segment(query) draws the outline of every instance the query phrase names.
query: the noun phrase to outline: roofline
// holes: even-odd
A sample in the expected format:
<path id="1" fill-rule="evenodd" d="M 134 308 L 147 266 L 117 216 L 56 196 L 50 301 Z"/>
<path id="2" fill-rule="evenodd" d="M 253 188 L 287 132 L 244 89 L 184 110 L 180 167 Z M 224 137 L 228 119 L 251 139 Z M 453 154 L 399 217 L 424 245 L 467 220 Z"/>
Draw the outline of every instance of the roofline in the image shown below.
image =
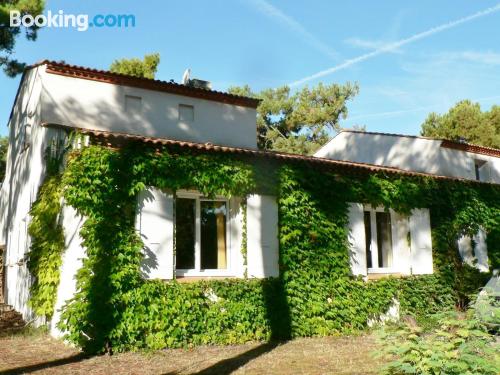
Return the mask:
<path id="1" fill-rule="evenodd" d="M 466 183 L 494 185 L 493 183 L 439 175 L 409 171 L 393 167 L 388 167 L 366 163 L 354 162 L 339 160 L 274 151 L 255 150 L 246 148 L 227 146 L 178 140 L 156 137 L 149 137 L 135 134 L 120 132 L 114 132 L 84 128 L 68 125 L 53 123 L 41 123 L 44 127 L 68 130 L 74 130 L 80 133 L 85 134 L 104 139 L 117 138 L 122 138 L 132 141 L 139 141 L 150 144 L 164 146 L 175 146 L 202 151 L 229 153 L 239 155 L 257 157 L 265 157 L 277 160 L 283 160 L 296 161 L 328 167 L 337 167 L 341 169 L 348 169 L 371 173 L 376 172 L 380 172 L 417 177 L 428 177 L 440 180 L 458 181 Z M 109 142 L 106 145 L 111 146 Z"/>
<path id="2" fill-rule="evenodd" d="M 421 136 L 400 134 L 379 132 L 364 131 L 347 129 L 343 129 L 334 137 L 327 144 L 332 141 L 335 137 L 341 133 L 345 132 L 350 133 L 355 133 L 386 136 L 399 137 L 411 138 L 416 139 L 422 139 L 436 141 L 441 141 L 440 147 L 454 149 L 478 154 L 482 154 L 496 157 L 500 157 L 500 149 L 492 148 L 493 147 L 482 146 L 464 142 L 464 143 L 456 141 L 446 139 L 442 138 L 437 138 Z"/>
<path id="3" fill-rule="evenodd" d="M 134 87 L 143 89 L 168 93 L 229 104 L 252 108 L 256 109 L 261 101 L 260 99 L 241 96 L 219 91 L 188 86 L 170 81 L 171 82 L 152 79 L 135 77 L 123 74 L 115 73 L 108 71 L 95 69 L 47 60 L 45 60 L 29 66 L 24 70 L 32 69 L 46 64 L 46 73 L 69 77 L 84 79 L 118 85 Z"/>

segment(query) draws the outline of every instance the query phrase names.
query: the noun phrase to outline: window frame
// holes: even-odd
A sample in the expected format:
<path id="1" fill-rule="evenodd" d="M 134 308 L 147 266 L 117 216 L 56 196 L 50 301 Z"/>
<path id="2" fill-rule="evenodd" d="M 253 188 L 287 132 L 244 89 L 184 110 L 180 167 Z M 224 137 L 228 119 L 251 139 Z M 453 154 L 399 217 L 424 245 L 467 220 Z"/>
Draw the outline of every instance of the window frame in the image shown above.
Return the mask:
<path id="1" fill-rule="evenodd" d="M 370 205 L 363 205 L 363 212 L 370 212 L 370 219 L 371 239 L 370 243 L 371 257 L 371 261 L 372 267 L 369 267 L 367 262 L 367 274 L 392 274 L 399 273 L 398 267 L 396 265 L 397 261 L 395 248 L 394 227 L 394 217 L 391 209 L 387 210 L 383 207 L 373 207 Z M 391 229 L 391 240 L 392 262 L 392 267 L 378 267 L 378 238 L 376 216 L 376 212 L 383 212 L 390 215 Z M 367 254 L 369 249 L 365 249 L 365 254 Z"/>
<path id="2" fill-rule="evenodd" d="M 482 181 L 484 182 L 489 180 L 488 160 L 481 159 L 479 158 L 475 158 L 474 161 L 474 169 L 475 177 L 476 181 Z"/>
<path id="3" fill-rule="evenodd" d="M 175 275 L 178 277 L 183 277 L 230 276 L 234 276 L 231 265 L 231 234 L 230 205 L 230 199 L 223 196 L 217 196 L 213 198 L 209 198 L 202 195 L 201 193 L 193 191 L 177 191 L 173 199 L 181 198 L 186 199 L 191 199 L 195 200 L 195 206 L 196 210 L 195 219 L 195 246 L 194 250 L 195 254 L 195 265 L 193 269 L 177 269 L 176 258 L 176 250 L 174 254 L 174 265 Z M 226 221 L 225 225 L 226 245 L 226 269 L 201 269 L 201 201 L 211 201 L 224 202 L 226 205 Z M 177 223 L 177 219 L 175 216 L 174 221 L 174 234 Z"/>
<path id="4" fill-rule="evenodd" d="M 195 108 L 193 104 L 178 103 L 178 121 L 183 123 L 190 124 L 194 123 L 195 121 Z M 182 109 L 186 110 L 189 109 L 191 113 L 191 118 L 189 119 L 183 118 L 182 113 L 183 113 Z"/>

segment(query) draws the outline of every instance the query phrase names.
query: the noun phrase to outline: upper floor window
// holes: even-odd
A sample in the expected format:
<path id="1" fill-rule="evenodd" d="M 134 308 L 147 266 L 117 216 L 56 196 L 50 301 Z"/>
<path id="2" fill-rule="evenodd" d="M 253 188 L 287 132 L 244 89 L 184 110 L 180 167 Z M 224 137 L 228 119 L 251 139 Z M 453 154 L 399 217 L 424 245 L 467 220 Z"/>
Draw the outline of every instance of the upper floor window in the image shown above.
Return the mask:
<path id="1" fill-rule="evenodd" d="M 475 177 L 476 181 L 486 181 L 487 179 L 486 173 L 487 171 L 487 161 L 485 160 L 478 159 L 474 159 Z"/>
<path id="2" fill-rule="evenodd" d="M 131 114 L 140 114 L 142 111 L 142 98 L 137 96 L 125 95 L 125 109 L 126 113 Z"/>
<path id="3" fill-rule="evenodd" d="M 183 104 L 179 104 L 179 110 L 178 108 L 179 117 L 179 121 L 184 122 L 193 122 L 194 120 L 194 106 L 190 105 Z"/>

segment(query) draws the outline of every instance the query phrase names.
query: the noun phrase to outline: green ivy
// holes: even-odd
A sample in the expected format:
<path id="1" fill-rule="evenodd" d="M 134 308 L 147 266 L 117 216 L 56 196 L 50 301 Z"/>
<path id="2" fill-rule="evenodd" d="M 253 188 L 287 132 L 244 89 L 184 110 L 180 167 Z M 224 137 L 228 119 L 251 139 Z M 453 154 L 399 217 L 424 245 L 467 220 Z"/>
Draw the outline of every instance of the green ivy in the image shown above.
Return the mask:
<path id="1" fill-rule="evenodd" d="M 60 270 L 62 263 L 62 254 L 65 248 L 63 228 L 60 221 L 61 203 L 62 194 L 61 189 L 61 179 L 58 174 L 47 178 L 40 190 L 37 198 L 30 211 L 32 218 L 27 231 L 31 237 L 31 244 L 28 256 L 28 268 L 33 278 L 33 282 L 30 288 L 30 305 L 38 316 L 44 316 L 49 319 L 53 314 L 60 278 Z"/>
<path id="2" fill-rule="evenodd" d="M 302 164 L 279 164 L 221 154 L 194 153 L 172 148 L 154 148 L 139 144 L 131 144 L 119 150 L 92 145 L 70 154 L 61 181 L 65 201 L 86 218 L 80 233 L 87 256 L 77 274 L 77 293 L 63 308 L 60 326 L 67 334 L 66 338 L 89 352 L 99 352 L 110 346 L 117 350 L 174 347 L 202 344 L 231 344 L 254 340 L 283 339 L 293 337 L 353 332 L 365 328 L 368 321 L 384 313 L 396 298 L 400 301 L 401 311 L 419 319 L 442 309 L 465 305 L 484 280 L 484 275 L 464 265 L 459 259 L 456 242 L 461 235 L 474 233 L 481 226 L 494 238 L 498 235 L 500 215 L 500 187 L 492 185 L 427 178 L 345 171 L 341 173 L 314 169 Z M 220 195 L 246 197 L 253 192 L 277 194 L 279 211 L 280 277 L 263 280 L 206 281 L 187 284 L 146 280 L 140 276 L 141 241 L 134 228 L 137 194 L 148 185 L 170 190 L 195 189 L 208 196 Z M 385 279 L 367 282 L 350 275 L 348 235 L 348 202 L 359 202 L 390 207 L 403 214 L 420 207 L 430 207 L 434 246 L 435 274 L 429 275 Z M 489 244 L 490 258 L 498 259 L 500 242 Z M 241 251 L 247 251 L 245 241 Z"/>

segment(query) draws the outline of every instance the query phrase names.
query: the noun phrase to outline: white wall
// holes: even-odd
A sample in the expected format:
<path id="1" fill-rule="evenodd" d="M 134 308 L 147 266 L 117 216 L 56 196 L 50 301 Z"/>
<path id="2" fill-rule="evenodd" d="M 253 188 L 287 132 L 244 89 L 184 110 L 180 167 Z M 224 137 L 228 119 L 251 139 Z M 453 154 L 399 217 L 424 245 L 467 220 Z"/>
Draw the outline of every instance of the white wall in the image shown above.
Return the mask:
<path id="1" fill-rule="evenodd" d="M 0 194 L 0 209 L 2 213 L 0 220 L 0 242 L 6 245 L 5 260 L 6 270 L 5 302 L 13 306 L 17 311 L 21 312 L 25 320 L 31 320 L 33 316 L 32 311 L 27 304 L 31 279 L 27 270 L 26 257 L 30 245 L 30 241 L 27 230 L 30 221 L 29 212 L 31 205 L 36 200 L 36 195 L 44 173 L 42 161 L 43 159 L 44 141 L 47 131 L 38 127 L 40 115 L 39 100 L 41 85 L 37 70 L 32 70 L 27 72 L 20 88 L 18 99 L 14 105 L 12 116 L 9 122 L 9 146 L 6 173 Z M 30 137 L 23 141 L 23 128 L 29 124 Z"/>
<path id="2" fill-rule="evenodd" d="M 378 134 L 342 131 L 314 155 L 318 157 L 374 164 L 398 168 L 406 170 L 433 174 L 471 179 L 475 179 L 475 171 L 474 160 L 479 159 L 487 161 L 485 174 L 488 178 L 484 181 L 500 183 L 500 158 L 441 147 L 442 141 L 424 138 Z"/>
<path id="3" fill-rule="evenodd" d="M 62 222 L 65 240 L 65 250 L 62 256 L 62 262 L 60 274 L 60 283 L 57 291 L 57 295 L 54 310 L 54 314 L 50 323 L 50 331 L 52 336 L 57 337 L 62 336 L 62 332 L 56 326 L 60 319 L 61 309 L 67 301 L 73 297 L 76 290 L 76 273 L 81 267 L 82 261 L 86 256 L 85 251 L 81 244 L 83 240 L 80 236 L 80 231 L 85 219 L 78 215 L 75 209 L 70 206 L 63 205 L 62 212 Z"/>
<path id="4" fill-rule="evenodd" d="M 256 109 L 232 105 L 206 100 L 176 95 L 168 93 L 123 86 L 88 80 L 43 73 L 42 114 L 42 122 L 66 124 L 91 129 L 124 132 L 140 135 L 198 142 L 249 148 L 256 148 Z M 125 112 L 125 95 L 142 97 L 142 112 L 134 115 Z M 188 123 L 179 121 L 178 104 L 194 105 L 194 122 Z"/>

